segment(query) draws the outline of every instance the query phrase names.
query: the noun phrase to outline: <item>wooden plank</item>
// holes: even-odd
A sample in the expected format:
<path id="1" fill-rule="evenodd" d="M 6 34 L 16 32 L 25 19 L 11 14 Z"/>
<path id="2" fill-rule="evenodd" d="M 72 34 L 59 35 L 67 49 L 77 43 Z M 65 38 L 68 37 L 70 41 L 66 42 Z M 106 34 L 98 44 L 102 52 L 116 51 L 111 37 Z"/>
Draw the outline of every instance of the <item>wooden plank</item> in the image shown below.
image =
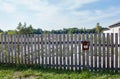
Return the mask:
<path id="1" fill-rule="evenodd" d="M 44 34 L 44 39 L 43 37 L 44 42 L 45 42 L 43 46 L 44 48 L 44 54 L 43 52 L 44 58 L 44 66 L 46 69 L 47 65 L 47 52 L 48 48 L 46 47 L 48 47 L 47 40 L 47 34 Z"/>
<path id="2" fill-rule="evenodd" d="M 52 65 L 54 69 L 55 67 L 54 55 L 55 51 L 54 53 L 54 41 L 55 37 L 54 39 L 54 34 L 52 34 Z"/>
<path id="3" fill-rule="evenodd" d="M 40 46 L 39 41 L 40 43 L 40 35 L 39 33 L 37 38 L 38 40 L 38 63 L 40 66 Z M 47 45 L 46 48 L 47 50 Z"/>
<path id="4" fill-rule="evenodd" d="M 7 62 L 9 65 L 10 61 L 10 48 L 9 39 L 9 35 L 6 35 L 6 41 L 8 42 L 7 47 L 7 51 L 6 49 L 7 53 L 6 51 L 7 55 Z"/>
<path id="5" fill-rule="evenodd" d="M 56 69 L 58 69 L 58 35 L 56 33 Z"/>
<path id="6" fill-rule="evenodd" d="M 23 35 L 20 35 L 21 48 L 21 64 L 25 63 L 24 62 L 23 49 Z"/>
<path id="7" fill-rule="evenodd" d="M 71 70 L 73 70 L 73 34 L 71 34 Z"/>
<path id="8" fill-rule="evenodd" d="M 22 63 L 20 61 L 21 58 L 20 57 L 20 45 L 21 44 L 17 43 L 17 54 L 18 64 Z M 19 35 L 17 35 L 17 42 L 19 42 Z"/>
<path id="9" fill-rule="evenodd" d="M 120 67 L 120 46 L 119 47 L 119 69 Z M 120 45 L 120 31 L 119 32 L 119 37 L 118 35 L 119 38 L 118 39 Z M 119 72 L 120 72 L 120 71 L 119 70 Z"/>
<path id="10" fill-rule="evenodd" d="M 8 63 L 8 50 L 6 40 L 7 42 L 7 37 L 8 36 L 4 35 L 5 45 L 5 53 L 4 51 L 5 55 L 4 53 L 5 59 L 5 63 Z"/>
<path id="11" fill-rule="evenodd" d="M 30 61 L 31 59 L 31 64 L 34 64 L 33 60 L 34 62 L 34 58 L 33 55 L 34 57 L 33 46 L 33 39 L 34 39 L 32 34 L 31 33 L 30 38 L 31 50 L 31 57 Z"/>
<path id="12" fill-rule="evenodd" d="M 32 52 L 33 58 L 33 64 L 37 63 L 36 62 L 35 58 L 36 60 L 35 55 L 35 47 L 36 49 L 35 44 L 35 35 L 33 33 L 32 38 L 32 40 L 33 44 L 32 42 L 33 48 L 33 54 Z"/>
<path id="13" fill-rule="evenodd" d="M 59 45 L 60 43 L 60 49 L 59 47 L 60 51 L 60 69 L 62 69 L 62 44 L 61 43 L 62 39 L 62 35 L 60 33 L 59 38 L 59 43 L 60 41 Z"/>
<path id="14" fill-rule="evenodd" d="M 44 50 L 43 43 L 43 37 L 44 37 L 42 33 L 41 38 L 41 54 L 42 60 L 41 58 L 42 62 L 43 63 L 41 63 L 43 67 L 44 62 L 43 57 L 44 59 L 43 54 Z"/>
<path id="15" fill-rule="evenodd" d="M 78 48 L 79 52 L 79 70 L 81 70 L 81 34 L 78 34 L 79 44 L 79 50 Z"/>
<path id="16" fill-rule="evenodd" d="M 7 63 L 6 54 L 6 49 L 7 51 L 6 46 L 6 35 L 4 35 L 4 43 L 5 41 L 4 48 L 4 63 Z"/>
<path id="17" fill-rule="evenodd" d="M 105 34 L 103 32 L 103 69 L 107 68 L 105 66 L 105 62 L 106 58 L 105 60 L 106 55 L 105 52 L 106 54 L 105 45 Z"/>
<path id="18" fill-rule="evenodd" d="M 25 63 L 23 64 L 27 64 L 27 58 L 26 47 L 26 43 L 27 39 L 26 41 L 26 35 L 24 35 L 24 55 Z"/>
<path id="19" fill-rule="evenodd" d="M 118 72 L 118 33 L 115 33 L 115 72 Z"/>
<path id="20" fill-rule="evenodd" d="M 36 47 L 37 45 L 36 40 L 37 42 L 36 38 L 36 34 L 34 34 L 34 52 L 35 64 L 37 64 L 37 52 L 36 49 L 37 51 Z M 43 60 L 44 60 L 44 59 L 43 58 Z"/>
<path id="21" fill-rule="evenodd" d="M 27 34 L 27 42 L 28 48 L 27 46 L 28 52 L 28 64 L 30 64 L 30 34 Z"/>
<path id="22" fill-rule="evenodd" d="M 69 45 L 70 47 L 69 42 L 69 34 L 67 34 L 67 69 L 68 71 L 70 67 L 69 64 L 70 66 L 69 55 Z"/>
<path id="23" fill-rule="evenodd" d="M 12 35 L 10 35 L 10 43 L 11 41 L 10 47 L 11 45 L 10 52 L 11 50 L 10 59 L 11 59 L 10 62 L 11 63 L 13 64 L 13 44 Z"/>
<path id="24" fill-rule="evenodd" d="M 76 33 L 74 37 L 75 39 L 75 53 L 74 51 L 75 57 L 75 69 L 77 72 L 77 57 L 78 59 L 77 54 L 77 35 Z"/>
<path id="25" fill-rule="evenodd" d="M 10 41 L 10 35 L 7 35 L 8 43 L 8 63 L 12 62 L 11 61 L 11 57 L 10 54 L 11 56 L 10 46 L 11 48 Z"/>
<path id="26" fill-rule="evenodd" d="M 109 50 L 110 39 L 110 36 L 108 32 L 107 35 L 107 46 L 108 44 L 107 49 L 107 68 L 108 70 L 110 68 L 110 64 L 109 61 L 110 63 L 109 59 L 110 55 L 110 50 L 109 52 L 110 48 Z"/>
<path id="27" fill-rule="evenodd" d="M 50 69 L 51 65 L 51 57 L 50 52 L 51 54 L 50 49 L 50 34 L 48 34 L 48 54 L 49 64 L 48 66 Z"/>
<path id="28" fill-rule="evenodd" d="M 90 33 L 90 51 L 91 55 L 90 57 L 91 61 L 90 59 L 91 64 L 90 62 L 91 70 L 92 72 L 93 70 L 93 35 L 94 34 Z"/>
<path id="29" fill-rule="evenodd" d="M 83 68 L 84 70 L 86 66 L 85 65 L 85 50 L 84 52 L 82 48 L 82 62 Z M 82 34 L 82 41 L 85 41 L 85 34 Z"/>
<path id="30" fill-rule="evenodd" d="M 45 36 L 45 66 L 47 69 L 47 33 Z"/>
<path id="31" fill-rule="evenodd" d="M 99 48 L 98 50 L 99 52 L 99 71 L 101 68 L 101 63 L 102 65 L 101 60 L 101 33 L 99 33 L 98 37 L 99 45 L 98 49 Z"/>
<path id="32" fill-rule="evenodd" d="M 86 60 L 87 68 L 89 68 L 89 50 L 87 50 L 86 53 Z M 87 32 L 86 36 L 86 40 L 89 41 L 89 37 Z"/>
<path id="33" fill-rule="evenodd" d="M 94 34 L 94 41 L 95 45 L 94 50 L 94 60 L 95 64 L 94 62 L 95 71 L 97 71 L 97 34 Z"/>
<path id="34" fill-rule="evenodd" d="M 14 63 L 16 64 L 17 63 L 17 59 L 15 58 L 17 58 L 16 51 L 16 45 L 17 47 L 16 42 L 16 35 L 14 35 L 14 42 L 15 40 L 14 49 Z"/>
<path id="35" fill-rule="evenodd" d="M 114 67 L 114 49 L 113 45 L 114 39 L 114 35 L 115 34 L 111 33 L 111 45 L 112 43 L 111 50 L 111 69 L 115 68 Z"/>
<path id="36" fill-rule="evenodd" d="M 63 34 L 63 53 L 62 51 L 63 55 L 63 61 L 64 69 L 66 69 L 66 65 L 65 67 L 66 63 L 66 53 L 65 48 L 66 50 L 65 45 L 65 34 Z"/>
<path id="37" fill-rule="evenodd" d="M 4 63 L 4 43 L 3 45 L 4 40 L 4 36 L 5 35 L 1 34 L 1 40 L 2 44 L 1 42 L 2 48 L 1 59 L 1 63 Z"/>
<path id="38" fill-rule="evenodd" d="M 0 44 L 0 65 L 2 62 L 2 44 Z M 2 40 L 2 35 L 0 33 L 0 43 Z"/>

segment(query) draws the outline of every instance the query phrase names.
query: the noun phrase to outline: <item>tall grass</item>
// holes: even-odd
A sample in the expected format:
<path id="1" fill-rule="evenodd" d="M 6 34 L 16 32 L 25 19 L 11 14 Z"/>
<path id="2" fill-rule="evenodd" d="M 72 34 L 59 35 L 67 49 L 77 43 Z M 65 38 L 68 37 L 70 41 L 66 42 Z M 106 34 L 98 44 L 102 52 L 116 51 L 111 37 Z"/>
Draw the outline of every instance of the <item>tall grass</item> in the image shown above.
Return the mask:
<path id="1" fill-rule="evenodd" d="M 34 65 L 33 66 L 17 65 L 10 65 L 2 64 L 4 65 L 0 65 L 0 79 L 120 79 L 120 73 L 116 73 L 108 71 L 101 71 L 97 72 L 85 70 L 81 71 L 75 71 L 63 70 L 47 69 L 49 68 L 44 69 L 43 67 Z"/>

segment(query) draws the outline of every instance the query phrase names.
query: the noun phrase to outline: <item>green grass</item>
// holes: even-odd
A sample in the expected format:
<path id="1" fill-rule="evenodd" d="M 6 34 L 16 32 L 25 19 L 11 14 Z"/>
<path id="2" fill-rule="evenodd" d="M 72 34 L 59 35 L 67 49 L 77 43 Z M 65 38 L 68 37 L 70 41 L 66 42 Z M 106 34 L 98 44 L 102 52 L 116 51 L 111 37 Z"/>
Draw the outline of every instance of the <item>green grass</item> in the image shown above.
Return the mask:
<path id="1" fill-rule="evenodd" d="M 5 65 L 0 65 L 0 79 L 120 79 L 120 73 L 115 73 L 107 71 L 102 71 L 96 72 L 84 70 L 85 71 L 76 71 L 78 72 L 72 71 L 63 70 L 47 69 L 43 69 L 42 67 L 36 66 L 29 66 L 17 65 L 19 66 L 13 65 L 7 65 L 3 64 Z"/>

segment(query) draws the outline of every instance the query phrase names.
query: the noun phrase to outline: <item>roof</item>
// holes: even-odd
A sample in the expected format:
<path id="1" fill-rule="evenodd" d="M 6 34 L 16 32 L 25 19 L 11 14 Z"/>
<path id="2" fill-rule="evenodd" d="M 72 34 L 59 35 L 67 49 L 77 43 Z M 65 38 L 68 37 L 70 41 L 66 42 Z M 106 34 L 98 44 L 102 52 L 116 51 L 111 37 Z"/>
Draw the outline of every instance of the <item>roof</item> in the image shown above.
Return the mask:
<path id="1" fill-rule="evenodd" d="M 114 24 L 109 26 L 109 28 L 112 28 L 120 26 L 120 21 Z"/>

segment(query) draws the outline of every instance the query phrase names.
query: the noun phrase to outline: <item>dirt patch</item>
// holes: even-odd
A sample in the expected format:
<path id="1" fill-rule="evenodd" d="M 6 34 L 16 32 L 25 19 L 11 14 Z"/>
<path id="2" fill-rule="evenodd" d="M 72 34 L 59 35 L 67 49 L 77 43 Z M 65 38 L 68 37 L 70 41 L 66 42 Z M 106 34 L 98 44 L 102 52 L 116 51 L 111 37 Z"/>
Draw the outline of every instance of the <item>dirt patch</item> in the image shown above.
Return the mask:
<path id="1" fill-rule="evenodd" d="M 14 72 L 13 77 L 12 79 L 35 79 L 35 75 L 30 75 L 24 76 L 23 77 L 22 72 Z"/>

